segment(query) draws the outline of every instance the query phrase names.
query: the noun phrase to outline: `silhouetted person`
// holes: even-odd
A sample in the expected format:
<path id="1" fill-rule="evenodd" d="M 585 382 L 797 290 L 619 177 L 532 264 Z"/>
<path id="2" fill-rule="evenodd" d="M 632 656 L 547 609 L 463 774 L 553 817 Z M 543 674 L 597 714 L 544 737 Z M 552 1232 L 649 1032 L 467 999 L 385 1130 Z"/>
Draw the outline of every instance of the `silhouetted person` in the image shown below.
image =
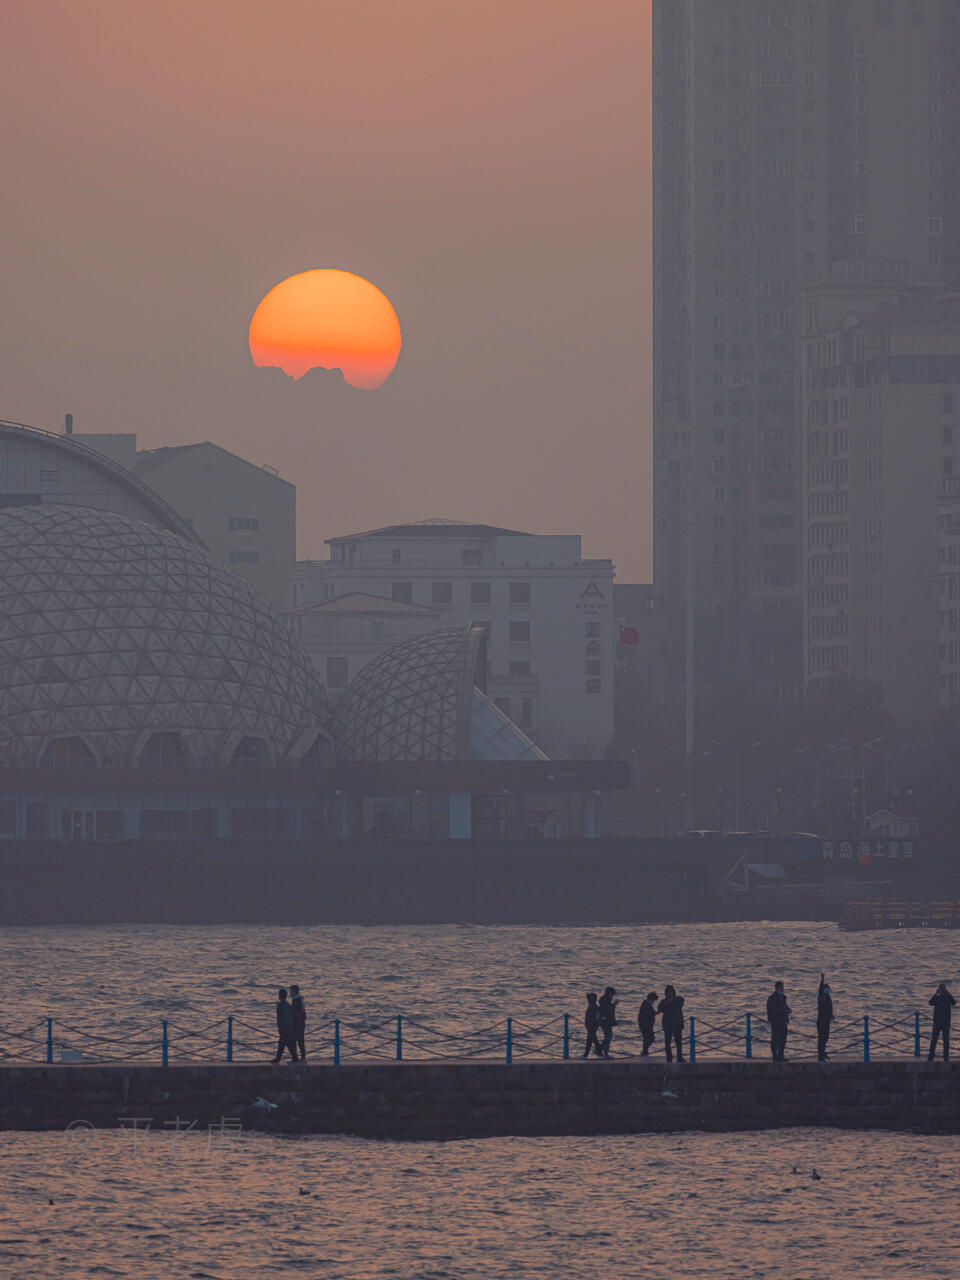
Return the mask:
<path id="1" fill-rule="evenodd" d="M 834 1016 L 831 988 L 825 981 L 825 976 L 822 972 L 818 991 L 817 1018 L 818 1060 L 825 1061 L 828 1057 L 826 1049 Z"/>
<path id="2" fill-rule="evenodd" d="M 949 1048 L 951 1017 L 951 1011 L 956 1002 L 955 998 L 948 990 L 945 983 L 940 983 L 929 1002 L 933 1009 L 933 1019 L 928 1061 L 934 1060 L 938 1039 L 942 1038 L 943 1061 L 949 1061 Z"/>
<path id="3" fill-rule="evenodd" d="M 642 1047 L 641 1056 L 649 1056 L 649 1050 L 655 1038 L 656 1002 L 658 998 L 656 991 L 651 991 L 646 996 L 639 1009 L 637 1019 L 639 1032 L 642 1038 Z"/>
<path id="4" fill-rule="evenodd" d="M 305 1001 L 297 984 L 291 984 L 290 989 L 294 1039 L 301 1059 L 305 1058 L 305 1032 L 306 1020 Z"/>
<path id="5" fill-rule="evenodd" d="M 783 982 L 778 980 L 775 984 L 774 992 L 768 997 L 766 1006 L 767 1020 L 771 1029 L 771 1053 L 774 1061 L 784 1061 L 789 1019 L 791 1011 L 786 999 Z"/>
<path id="6" fill-rule="evenodd" d="M 684 1062 L 682 1036 L 684 1025 L 683 1007 L 684 997 L 678 996 L 674 986 L 668 984 L 665 988 L 664 999 L 660 1001 L 656 1011 L 660 1013 L 667 1063 L 673 1062 L 673 1051 L 675 1047 L 677 1062 Z"/>
<path id="7" fill-rule="evenodd" d="M 588 1058 L 592 1047 L 596 1054 L 602 1057 L 603 1053 L 598 1038 L 598 1032 L 600 1021 L 597 993 L 589 992 L 586 997 L 587 1003 L 584 1019 L 584 1024 L 587 1031 L 587 1035 L 583 1058 Z"/>
<path id="8" fill-rule="evenodd" d="M 276 1005 L 276 1014 L 278 1041 L 276 1056 L 273 1060 L 274 1064 L 278 1064 L 282 1059 L 284 1048 L 288 1049 L 292 1060 L 297 1062 L 297 1054 L 294 1033 L 293 1011 L 287 1000 L 288 994 L 286 988 L 280 988 Z"/>
<path id="9" fill-rule="evenodd" d="M 616 992 L 614 987 L 608 986 L 598 1003 L 600 1026 L 602 1033 L 601 1051 L 604 1057 L 610 1057 L 610 1047 L 613 1036 L 613 1028 L 617 1025 L 616 1014 L 616 1009 L 618 1002 L 615 998 Z"/>

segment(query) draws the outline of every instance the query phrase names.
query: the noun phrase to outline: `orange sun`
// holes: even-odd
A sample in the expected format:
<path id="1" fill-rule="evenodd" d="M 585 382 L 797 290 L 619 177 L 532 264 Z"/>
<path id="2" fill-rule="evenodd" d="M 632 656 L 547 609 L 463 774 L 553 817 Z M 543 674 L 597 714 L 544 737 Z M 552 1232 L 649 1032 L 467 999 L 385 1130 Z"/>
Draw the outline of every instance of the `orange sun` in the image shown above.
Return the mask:
<path id="1" fill-rule="evenodd" d="M 374 285 L 358 275 L 335 269 L 317 269 L 294 275 L 281 282 L 266 294 L 255 310 L 249 326 L 249 348 L 256 367 L 278 367 L 294 379 L 302 378 L 311 368 L 340 369 L 345 381 L 354 388 L 373 389 L 382 385 L 395 366 L 401 347 L 401 332 L 397 315 L 388 298 Z"/>

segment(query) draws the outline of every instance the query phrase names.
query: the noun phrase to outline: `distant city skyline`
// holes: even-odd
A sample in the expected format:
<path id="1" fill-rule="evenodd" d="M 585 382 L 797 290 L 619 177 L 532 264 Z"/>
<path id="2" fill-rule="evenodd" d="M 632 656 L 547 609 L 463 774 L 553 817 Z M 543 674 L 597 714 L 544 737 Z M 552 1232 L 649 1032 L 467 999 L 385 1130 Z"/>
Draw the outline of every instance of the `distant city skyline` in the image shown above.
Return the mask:
<path id="1" fill-rule="evenodd" d="M 649 579 L 649 4 L 615 0 L 587 11 L 571 2 L 490 3 L 478 12 L 430 0 L 406 8 L 380 2 L 337 8 L 287 0 L 266 12 L 251 4 L 211 6 L 102 3 L 87 12 L 43 0 L 7 15 L 0 92 L 7 129 L 5 167 L 7 253 L 0 269 L 3 295 L 0 416 L 58 431 L 70 411 L 78 432 L 136 432 L 144 449 L 209 439 L 298 484 L 300 554 L 318 554 L 324 539 L 348 529 L 445 515 L 550 533 L 582 529 L 586 555 L 614 557 L 620 580 Z M 358 394 L 329 374 L 311 372 L 300 383 L 250 364 L 246 326 L 265 291 L 289 274 L 328 265 L 361 273 L 385 291 L 397 308 L 405 343 L 396 371 L 376 394 Z"/>

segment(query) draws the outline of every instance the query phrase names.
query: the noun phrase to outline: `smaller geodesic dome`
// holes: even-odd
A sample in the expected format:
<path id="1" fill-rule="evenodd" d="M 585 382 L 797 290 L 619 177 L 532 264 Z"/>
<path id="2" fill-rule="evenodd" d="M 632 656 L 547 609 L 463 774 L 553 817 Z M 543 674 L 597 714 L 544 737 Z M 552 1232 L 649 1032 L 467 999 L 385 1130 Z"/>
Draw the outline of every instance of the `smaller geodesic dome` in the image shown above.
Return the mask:
<path id="1" fill-rule="evenodd" d="M 338 759 L 345 761 L 428 761 L 447 762 L 475 759 L 546 759 L 542 752 L 486 696 L 486 640 L 483 628 L 454 626 L 434 631 L 397 645 L 360 670 L 334 708 L 333 733 Z"/>
<path id="2" fill-rule="evenodd" d="M 156 525 L 94 508 L 47 503 L 0 510 L 0 761 L 7 763 L 228 763 L 237 759 L 275 760 L 300 757 L 321 737 L 320 691 L 311 665 L 280 616 L 242 580 L 199 545 Z"/>

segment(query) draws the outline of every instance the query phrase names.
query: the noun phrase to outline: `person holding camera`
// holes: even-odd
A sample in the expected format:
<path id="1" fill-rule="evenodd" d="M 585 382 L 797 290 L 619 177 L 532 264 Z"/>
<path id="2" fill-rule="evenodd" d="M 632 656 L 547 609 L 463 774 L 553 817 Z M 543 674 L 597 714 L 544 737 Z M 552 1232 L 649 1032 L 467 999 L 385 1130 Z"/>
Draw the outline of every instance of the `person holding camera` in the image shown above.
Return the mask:
<path id="1" fill-rule="evenodd" d="M 955 997 L 949 992 L 945 983 L 941 982 L 928 1003 L 934 1010 L 928 1061 L 934 1061 L 938 1039 L 942 1038 L 943 1061 L 949 1061 L 949 1051 L 951 1011 L 956 1002 Z"/>

